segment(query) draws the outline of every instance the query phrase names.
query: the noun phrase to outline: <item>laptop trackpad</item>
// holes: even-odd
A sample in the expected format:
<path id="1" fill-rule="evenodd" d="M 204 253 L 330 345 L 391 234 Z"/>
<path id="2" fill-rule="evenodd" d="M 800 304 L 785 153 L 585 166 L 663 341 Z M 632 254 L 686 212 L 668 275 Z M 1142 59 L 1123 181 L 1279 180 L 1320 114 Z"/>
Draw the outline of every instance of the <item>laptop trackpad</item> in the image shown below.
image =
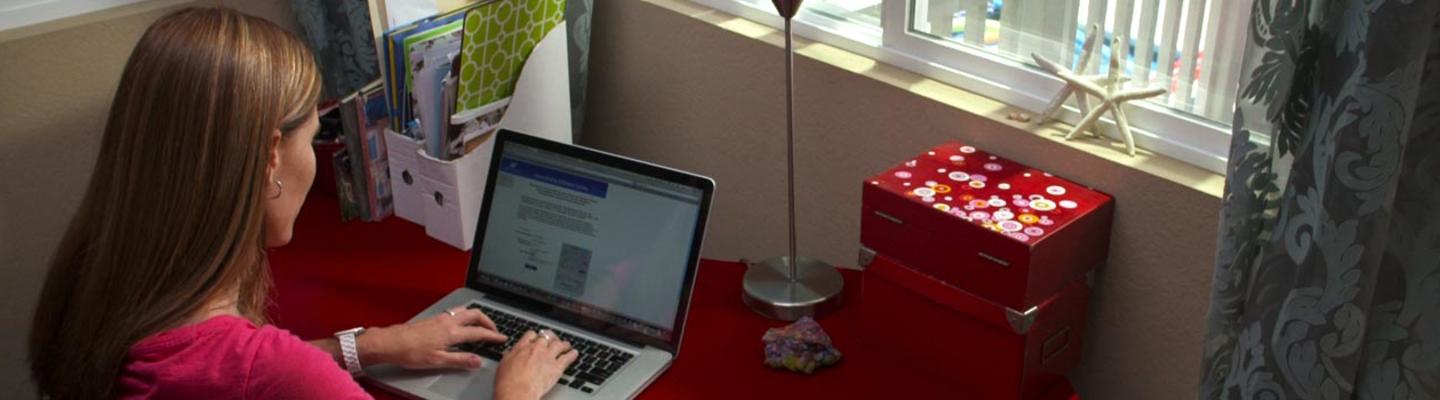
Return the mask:
<path id="1" fill-rule="evenodd" d="M 427 388 L 429 391 L 459 399 L 492 399 L 495 373 L 493 366 L 495 362 L 487 360 L 485 368 L 473 371 L 451 371 L 443 374 Z"/>

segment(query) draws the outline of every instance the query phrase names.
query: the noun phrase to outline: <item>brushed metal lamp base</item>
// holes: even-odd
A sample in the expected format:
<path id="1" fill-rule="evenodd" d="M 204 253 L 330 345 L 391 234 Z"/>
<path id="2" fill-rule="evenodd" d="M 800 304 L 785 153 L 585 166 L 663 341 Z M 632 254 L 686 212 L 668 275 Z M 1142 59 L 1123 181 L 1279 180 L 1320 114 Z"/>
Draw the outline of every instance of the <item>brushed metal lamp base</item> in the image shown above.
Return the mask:
<path id="1" fill-rule="evenodd" d="M 793 270 L 789 264 L 790 256 L 780 256 L 749 264 L 743 279 L 743 300 L 753 310 L 766 317 L 786 321 L 793 321 L 805 316 L 819 318 L 839 309 L 842 304 L 843 278 L 839 271 L 823 261 L 797 256 L 798 262 Z"/>

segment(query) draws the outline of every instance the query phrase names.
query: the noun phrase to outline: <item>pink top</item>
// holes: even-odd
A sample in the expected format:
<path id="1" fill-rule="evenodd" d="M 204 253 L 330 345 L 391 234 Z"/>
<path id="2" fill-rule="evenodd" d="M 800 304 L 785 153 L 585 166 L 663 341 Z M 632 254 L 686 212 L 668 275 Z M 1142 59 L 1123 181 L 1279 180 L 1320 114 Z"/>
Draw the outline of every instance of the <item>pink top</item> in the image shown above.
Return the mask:
<path id="1" fill-rule="evenodd" d="M 370 398 L 331 356 L 284 330 L 268 325 L 257 328 L 247 320 L 236 316 L 218 316 L 200 323 L 159 333 L 141 340 L 130 349 L 118 385 L 118 397 L 122 399 L 182 399 L 197 398 L 228 399 L 307 399 L 314 398 L 337 399 L 366 399 Z"/>

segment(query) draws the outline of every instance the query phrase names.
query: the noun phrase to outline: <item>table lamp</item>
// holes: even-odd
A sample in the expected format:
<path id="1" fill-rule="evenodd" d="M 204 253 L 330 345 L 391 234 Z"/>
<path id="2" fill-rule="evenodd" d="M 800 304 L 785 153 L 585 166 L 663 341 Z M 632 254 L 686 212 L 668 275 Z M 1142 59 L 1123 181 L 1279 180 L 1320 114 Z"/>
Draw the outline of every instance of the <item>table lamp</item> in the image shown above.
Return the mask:
<path id="1" fill-rule="evenodd" d="M 789 256 L 774 257 L 749 265 L 743 281 L 743 300 L 747 305 L 760 314 L 770 318 L 791 321 L 807 316 L 818 318 L 839 308 L 842 300 L 843 278 L 834 267 L 822 261 L 798 256 L 796 246 L 794 151 L 795 141 L 793 47 L 792 21 L 801 6 L 802 0 L 771 0 L 785 23 L 786 104 L 787 118 L 787 165 L 789 241 Z"/>

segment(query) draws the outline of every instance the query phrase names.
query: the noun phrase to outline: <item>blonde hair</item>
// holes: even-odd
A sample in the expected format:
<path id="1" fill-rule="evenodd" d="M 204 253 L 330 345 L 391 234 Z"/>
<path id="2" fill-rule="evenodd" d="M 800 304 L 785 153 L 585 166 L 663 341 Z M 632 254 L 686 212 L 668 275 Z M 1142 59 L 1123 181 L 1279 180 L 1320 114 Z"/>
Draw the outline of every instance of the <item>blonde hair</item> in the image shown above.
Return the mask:
<path id="1" fill-rule="evenodd" d="M 112 397 L 129 348 L 143 338 L 178 326 L 207 301 L 238 292 L 240 313 L 258 324 L 263 323 L 269 277 L 265 261 L 264 202 L 270 183 L 266 172 L 276 129 L 287 136 L 311 115 L 320 93 L 319 75 L 312 54 L 297 37 L 268 21 L 223 8 L 185 8 L 162 17 L 145 32 L 128 60 L 111 107 L 97 162 L 81 205 L 53 259 L 30 332 L 29 344 L 31 373 L 42 392 L 56 399 Z"/>

